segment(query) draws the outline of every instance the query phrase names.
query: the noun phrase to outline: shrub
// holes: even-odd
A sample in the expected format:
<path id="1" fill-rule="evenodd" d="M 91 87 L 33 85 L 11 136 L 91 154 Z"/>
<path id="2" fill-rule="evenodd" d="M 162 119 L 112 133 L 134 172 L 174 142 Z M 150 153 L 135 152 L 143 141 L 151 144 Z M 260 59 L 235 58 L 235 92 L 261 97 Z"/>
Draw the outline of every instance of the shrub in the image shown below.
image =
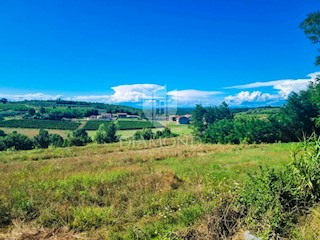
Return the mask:
<path id="1" fill-rule="evenodd" d="M 16 132 L 14 132 L 4 137 L 4 143 L 7 149 L 8 148 L 13 148 L 16 150 L 29 150 L 33 148 L 33 141 L 26 136 L 18 133 Z"/>
<path id="2" fill-rule="evenodd" d="M 116 135 L 117 131 L 117 127 L 113 122 L 110 124 L 101 124 L 97 132 L 95 137 L 95 141 L 100 144 L 107 143 L 119 142 L 119 137 Z"/>
<path id="3" fill-rule="evenodd" d="M 276 171 L 273 169 L 262 169 L 261 173 L 250 177 L 238 202 L 244 207 L 246 214 L 245 221 L 247 225 L 264 237 L 268 239 L 278 239 L 284 237 L 288 237 L 290 232 L 300 216 L 316 203 L 320 202 L 320 138 L 314 142 L 309 140 L 302 143 L 298 148 L 293 151 L 291 164 L 281 171 Z"/>
<path id="4" fill-rule="evenodd" d="M 155 135 L 155 137 L 156 139 L 161 138 L 166 138 L 177 137 L 178 135 L 174 133 L 172 133 L 170 128 L 166 127 L 163 131 L 157 131 Z"/>
<path id="5" fill-rule="evenodd" d="M 153 133 L 151 128 L 147 129 L 144 129 L 140 131 L 137 131 L 134 135 L 134 139 L 137 140 L 150 140 L 154 138 L 154 133 Z"/>
<path id="6" fill-rule="evenodd" d="M 88 143 L 92 142 L 91 138 L 88 136 L 87 132 L 83 129 L 78 129 L 72 132 L 68 135 L 68 145 L 73 146 L 83 146 L 87 144 Z"/>
<path id="7" fill-rule="evenodd" d="M 6 136 L 5 132 L 2 130 L 0 130 L 0 137 L 2 137 Z"/>
<path id="8" fill-rule="evenodd" d="M 56 134 L 50 134 L 49 137 L 49 141 L 51 146 L 56 147 L 63 147 L 64 141 L 64 140 L 60 135 Z"/>
<path id="9" fill-rule="evenodd" d="M 48 131 L 43 129 L 42 128 L 39 132 L 39 134 L 34 137 L 34 143 L 36 147 L 41 148 L 48 148 L 48 147 L 50 143 L 50 136 Z"/>

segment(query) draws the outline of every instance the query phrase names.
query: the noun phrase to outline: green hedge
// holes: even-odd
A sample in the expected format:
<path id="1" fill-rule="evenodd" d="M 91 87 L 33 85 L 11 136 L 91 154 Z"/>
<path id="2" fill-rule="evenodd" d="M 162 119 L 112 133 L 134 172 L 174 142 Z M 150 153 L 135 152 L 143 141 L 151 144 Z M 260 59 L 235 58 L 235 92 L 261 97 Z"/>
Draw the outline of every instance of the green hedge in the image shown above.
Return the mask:
<path id="1" fill-rule="evenodd" d="M 21 119 L 23 120 L 12 120 L 0 121 L 0 127 L 17 128 L 25 128 L 46 129 L 51 129 L 70 130 L 74 130 L 78 128 L 80 124 L 81 123 L 76 122 L 66 121 L 44 120 L 43 120 Z"/>

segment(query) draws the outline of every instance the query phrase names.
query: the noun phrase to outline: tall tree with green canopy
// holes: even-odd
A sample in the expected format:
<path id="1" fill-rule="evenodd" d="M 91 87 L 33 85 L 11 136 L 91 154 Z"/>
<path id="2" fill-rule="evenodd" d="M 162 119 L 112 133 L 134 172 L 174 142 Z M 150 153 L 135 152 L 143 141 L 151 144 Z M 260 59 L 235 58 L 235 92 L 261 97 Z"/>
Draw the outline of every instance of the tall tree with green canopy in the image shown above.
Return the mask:
<path id="1" fill-rule="evenodd" d="M 43 129 L 41 129 L 38 134 L 34 138 L 34 143 L 36 147 L 41 148 L 48 148 L 48 147 L 50 144 L 50 136 L 48 131 Z"/>
<path id="2" fill-rule="evenodd" d="M 320 10 L 317 11 L 309 14 L 305 20 L 300 24 L 300 28 L 303 29 L 303 30 L 306 35 L 311 41 L 314 44 L 320 44 Z M 320 56 L 317 56 L 316 61 L 316 65 L 320 65 Z"/>
<path id="3" fill-rule="evenodd" d="M 109 143 L 117 142 L 119 141 L 119 137 L 117 135 L 117 128 L 116 124 L 112 122 L 109 125 L 105 124 L 101 124 L 95 136 L 95 140 L 98 144 Z"/>

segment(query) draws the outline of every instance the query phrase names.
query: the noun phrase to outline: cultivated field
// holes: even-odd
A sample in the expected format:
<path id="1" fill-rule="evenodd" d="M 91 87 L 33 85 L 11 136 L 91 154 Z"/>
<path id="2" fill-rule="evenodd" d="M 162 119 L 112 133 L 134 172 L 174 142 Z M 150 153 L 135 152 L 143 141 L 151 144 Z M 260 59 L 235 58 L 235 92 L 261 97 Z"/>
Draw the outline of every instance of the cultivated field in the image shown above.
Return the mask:
<path id="1" fill-rule="evenodd" d="M 290 144 L 232 145 L 205 145 L 196 143 L 186 137 L 181 140 L 169 139 L 146 142 L 127 142 L 105 145 L 90 145 L 83 147 L 77 147 L 0 153 L 0 209 L 3 238 L 35 235 L 39 238 L 32 239 L 44 239 L 54 236 L 58 239 L 70 239 L 81 236 L 91 239 L 179 239 L 192 229 L 201 229 L 208 232 L 207 222 L 221 198 L 230 197 L 241 187 L 248 174 L 254 172 L 261 166 L 283 167 L 289 160 Z"/>

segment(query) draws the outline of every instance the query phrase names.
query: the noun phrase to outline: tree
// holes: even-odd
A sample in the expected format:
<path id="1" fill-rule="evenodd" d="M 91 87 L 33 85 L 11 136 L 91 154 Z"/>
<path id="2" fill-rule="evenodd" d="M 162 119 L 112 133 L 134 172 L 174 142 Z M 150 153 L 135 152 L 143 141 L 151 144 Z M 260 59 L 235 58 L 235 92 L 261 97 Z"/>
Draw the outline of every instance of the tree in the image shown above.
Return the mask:
<path id="1" fill-rule="evenodd" d="M 151 128 L 147 128 L 149 129 L 144 129 L 140 131 L 137 131 L 134 135 L 134 139 L 137 140 L 150 140 L 155 138 L 155 134 L 153 132 Z"/>
<path id="2" fill-rule="evenodd" d="M 0 101 L 1 103 L 5 104 L 9 101 L 5 98 L 1 98 Z"/>
<path id="3" fill-rule="evenodd" d="M 5 132 L 2 130 L 0 130 L 0 137 L 2 137 L 6 136 Z"/>
<path id="4" fill-rule="evenodd" d="M 166 127 L 163 131 L 157 131 L 154 137 L 155 138 L 157 139 L 162 138 L 168 138 L 177 137 L 178 135 L 172 132 L 170 128 Z"/>
<path id="5" fill-rule="evenodd" d="M 284 132 L 283 136 L 287 138 L 286 141 L 294 141 L 298 140 L 304 136 L 302 135 L 310 135 L 316 130 L 315 125 L 315 119 L 318 115 L 318 111 L 315 103 L 312 102 L 311 97 L 311 92 L 308 90 L 302 91 L 298 94 L 293 92 L 289 97 L 286 104 L 282 110 L 280 114 L 279 119 L 283 127 L 283 132 Z"/>
<path id="6" fill-rule="evenodd" d="M 99 144 L 108 143 L 118 142 L 119 141 L 119 137 L 117 135 L 117 126 L 113 122 L 108 125 L 106 124 L 105 123 L 100 125 L 95 137 L 95 141 Z"/>
<path id="7" fill-rule="evenodd" d="M 88 143 L 92 142 L 91 138 L 88 136 L 87 132 L 83 129 L 78 129 L 76 130 L 71 132 L 68 136 L 68 144 L 71 146 L 83 146 L 87 144 Z"/>
<path id="8" fill-rule="evenodd" d="M 50 144 L 50 136 L 48 131 L 43 129 L 41 129 L 38 134 L 34 138 L 34 143 L 36 147 L 41 148 L 48 148 L 48 147 Z"/>
<path id="9" fill-rule="evenodd" d="M 300 24 L 300 28 L 303 29 L 303 30 L 306 35 L 311 41 L 314 44 L 319 44 L 320 42 L 320 11 L 316 11 L 308 15 L 306 19 Z M 320 56 L 318 56 L 316 60 L 316 65 L 320 65 Z"/>
<path id="10" fill-rule="evenodd" d="M 28 113 L 28 115 L 33 116 L 34 116 L 36 112 L 34 108 L 29 108 Z"/>
<path id="11" fill-rule="evenodd" d="M 196 107 L 192 113 L 192 123 L 194 131 L 194 135 L 202 137 L 203 134 L 206 128 L 205 123 L 204 125 L 205 115 L 207 112 L 207 110 L 201 105 L 196 105 Z"/>
<path id="12" fill-rule="evenodd" d="M 6 148 L 13 148 L 16 150 L 27 150 L 32 149 L 34 145 L 33 144 L 32 140 L 27 137 L 27 136 L 20 134 L 16 132 L 14 132 L 4 137 L 4 142 L 6 146 Z"/>
<path id="13" fill-rule="evenodd" d="M 64 141 L 64 140 L 60 135 L 56 134 L 50 134 L 49 136 L 50 144 L 51 146 L 56 147 L 63 147 Z"/>
<path id="14" fill-rule="evenodd" d="M 43 107 L 42 106 L 39 110 L 39 111 L 41 114 L 45 114 L 46 113 L 46 109 Z"/>

